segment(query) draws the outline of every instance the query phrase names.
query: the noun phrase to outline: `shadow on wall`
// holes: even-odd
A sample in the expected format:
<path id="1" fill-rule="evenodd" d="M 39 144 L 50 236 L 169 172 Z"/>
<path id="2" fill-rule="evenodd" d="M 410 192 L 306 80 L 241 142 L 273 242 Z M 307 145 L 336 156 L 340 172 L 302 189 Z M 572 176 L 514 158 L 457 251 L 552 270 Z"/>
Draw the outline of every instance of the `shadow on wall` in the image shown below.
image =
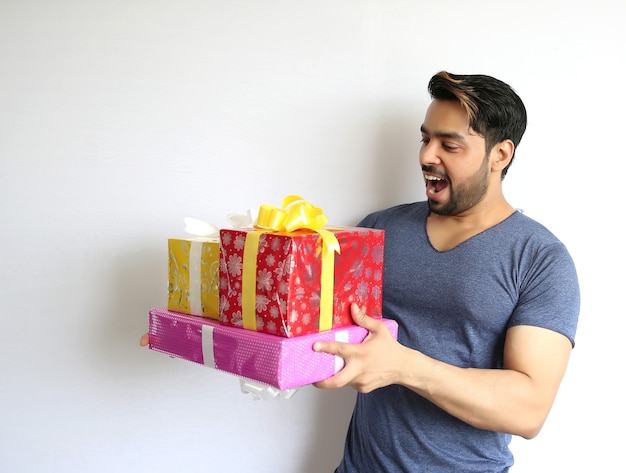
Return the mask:
<path id="1" fill-rule="evenodd" d="M 129 242 L 107 250 L 101 257 L 110 261 L 107 265 L 110 274 L 104 276 L 110 284 L 101 289 L 109 294 L 104 303 L 96 309 L 98 319 L 97 332 L 92 335 L 90 351 L 98 367 L 100 373 L 118 380 L 122 378 L 136 378 L 138 366 L 130 361 L 137 358 L 140 336 L 148 330 L 148 310 L 154 307 L 164 306 L 167 301 L 167 242 L 147 243 L 141 240 L 133 244 Z"/>
<path id="2" fill-rule="evenodd" d="M 317 405 L 313 408 L 315 420 L 311 427 L 311 434 L 310 447 L 300 466 L 296 471 L 300 473 L 318 473 L 323 472 L 332 473 L 339 464 L 342 456 L 345 439 L 357 392 L 350 388 L 345 388 L 340 390 L 317 390 L 315 398 Z"/>
<path id="3" fill-rule="evenodd" d="M 425 199 L 425 193 L 419 161 L 419 150 L 421 137 L 419 129 L 422 122 L 422 106 L 409 110 L 387 110 L 380 122 L 375 153 L 376 165 L 372 174 L 374 179 L 373 188 L 377 197 L 376 204 L 380 209 L 402 203 Z M 356 392 L 349 387 L 338 391 L 322 391 L 317 395 L 316 422 L 313 428 L 313 436 L 308 454 L 297 472 L 304 473 L 333 472 L 341 459 L 346 435 L 356 396 Z"/>
<path id="4" fill-rule="evenodd" d="M 166 358 L 149 356 L 147 348 L 143 351 L 138 348 L 139 337 L 147 330 L 148 312 L 151 307 L 165 306 L 167 299 L 167 250 L 165 245 L 158 242 L 152 245 L 136 244 L 121 245 L 102 257 L 110 260 L 108 276 L 110 297 L 98 311 L 97 333 L 91 334 L 90 362 L 98 372 L 99 381 L 109 388 L 116 386 L 125 392 L 143 382 L 152 383 L 154 377 L 171 381 L 173 375 L 169 369 L 165 375 L 162 367 L 170 360 Z M 296 397 L 304 395 L 307 403 L 306 409 L 310 414 L 310 424 L 307 428 L 307 445 L 295 471 L 302 473 L 333 472 L 341 458 L 345 437 L 354 404 L 356 392 L 350 388 L 339 390 L 319 390 L 311 387 L 309 392 L 296 393 Z M 193 396 L 193 392 L 206 392 L 210 377 L 198 376 L 197 384 L 183 388 L 181 395 Z M 221 383 L 215 389 L 233 389 L 230 384 Z M 290 400 L 281 400 L 276 402 L 302 402 L 302 398 Z M 216 400 L 224 393 L 213 393 Z M 190 383 L 189 377 L 185 377 L 183 383 Z M 274 437 L 274 433 L 268 433 L 268 438 Z M 277 423 L 275 428 L 281 429 Z"/>
<path id="5" fill-rule="evenodd" d="M 395 205 L 425 199 L 425 189 L 419 163 L 420 133 L 420 126 L 423 120 L 423 111 L 426 107 L 416 105 L 414 108 L 390 109 L 384 112 L 380 121 L 376 150 L 376 158 L 375 187 L 377 191 L 379 208 L 384 208 Z"/>

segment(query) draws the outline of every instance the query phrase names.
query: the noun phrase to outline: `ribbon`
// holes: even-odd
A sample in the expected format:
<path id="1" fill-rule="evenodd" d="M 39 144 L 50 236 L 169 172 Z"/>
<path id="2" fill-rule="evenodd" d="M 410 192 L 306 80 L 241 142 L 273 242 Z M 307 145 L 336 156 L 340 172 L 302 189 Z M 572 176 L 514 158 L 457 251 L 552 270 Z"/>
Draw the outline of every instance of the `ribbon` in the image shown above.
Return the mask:
<path id="1" fill-rule="evenodd" d="M 201 220 L 189 217 L 184 218 L 185 226 L 185 231 L 190 234 L 196 236 L 191 241 L 189 256 L 189 310 L 192 315 L 203 315 L 201 294 L 202 290 L 201 274 L 202 256 L 202 246 L 204 242 L 219 242 L 219 230 L 216 226 Z M 215 281 L 215 270 L 219 268 L 210 268 Z"/>
<path id="2" fill-rule="evenodd" d="M 294 395 L 298 388 L 293 388 L 281 390 L 267 384 L 249 379 L 240 378 L 240 388 L 243 394 L 252 394 L 255 400 L 259 400 L 288 399 Z M 203 324 L 201 334 L 201 343 L 204 365 L 211 368 L 216 369 L 214 341 L 214 327 L 209 325 Z"/>
<path id="3" fill-rule="evenodd" d="M 201 342 L 204 365 L 212 368 L 216 368 L 214 353 L 214 328 L 209 325 L 203 324 L 201 330 Z"/>
<path id="4" fill-rule="evenodd" d="M 244 249 L 242 285 L 242 312 L 243 326 L 247 329 L 256 330 L 256 258 L 260 237 L 263 233 L 272 232 L 278 232 L 291 233 L 297 230 L 307 229 L 318 233 L 322 241 L 321 249 L 322 269 L 321 267 L 320 315 L 319 330 L 324 331 L 332 329 L 334 270 L 334 253 L 340 253 L 340 245 L 334 233 L 323 228 L 328 220 L 322 209 L 314 206 L 299 196 L 289 195 L 282 200 L 282 209 L 264 203 L 260 206 L 258 216 L 253 226 L 258 230 L 247 233 Z"/>
<path id="5" fill-rule="evenodd" d="M 200 240 L 207 241 L 219 241 L 219 228 L 205 221 L 190 217 L 185 217 L 184 220 L 186 226 L 185 231 Z M 232 213 L 227 215 L 227 219 L 230 225 L 234 228 L 240 228 L 251 227 L 256 217 L 252 209 L 248 209 L 246 214 L 238 214 Z"/>
<path id="6" fill-rule="evenodd" d="M 348 330 L 338 330 L 335 334 L 335 341 L 343 342 L 344 343 L 349 343 L 349 334 Z M 345 366 L 345 360 L 341 357 L 335 354 L 335 360 L 334 366 L 335 364 L 334 372 L 337 373 Z"/>
<path id="7" fill-rule="evenodd" d="M 190 234 L 196 236 L 197 240 L 202 241 L 219 241 L 219 229 L 215 226 L 211 224 L 201 220 L 189 217 L 185 217 L 184 220 L 186 226 L 185 231 Z"/>
<path id="8" fill-rule="evenodd" d="M 202 279 L 201 275 L 202 257 L 202 244 L 208 242 L 219 243 L 219 229 L 214 225 L 198 219 L 187 217 L 184 219 L 186 232 L 196 237 L 191 239 L 189 258 L 189 309 L 191 314 L 196 315 L 203 315 L 202 304 Z M 248 210 L 246 215 L 230 214 L 227 217 L 228 222 L 235 228 L 250 227 L 254 220 L 253 214 L 252 210 Z M 217 290 L 218 286 L 219 270 L 219 263 L 212 265 L 209 270 L 213 280 L 210 281 L 211 289 Z"/>
<path id="9" fill-rule="evenodd" d="M 227 219 L 233 228 L 244 228 L 251 227 L 256 219 L 256 212 L 251 209 L 248 209 L 246 214 L 236 214 L 234 213 L 228 214 Z"/>
<path id="10" fill-rule="evenodd" d="M 262 400 L 267 401 L 277 399 L 289 399 L 297 392 L 298 388 L 293 388 L 282 390 L 276 388 L 259 382 L 240 378 L 240 388 L 243 394 L 252 394 L 254 400 Z"/>

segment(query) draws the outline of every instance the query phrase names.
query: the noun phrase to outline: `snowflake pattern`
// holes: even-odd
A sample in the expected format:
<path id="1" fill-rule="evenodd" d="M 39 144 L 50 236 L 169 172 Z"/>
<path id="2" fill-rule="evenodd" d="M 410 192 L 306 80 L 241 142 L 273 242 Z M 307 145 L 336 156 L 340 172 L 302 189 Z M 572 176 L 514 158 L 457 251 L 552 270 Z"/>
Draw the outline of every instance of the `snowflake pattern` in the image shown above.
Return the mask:
<path id="1" fill-rule="evenodd" d="M 257 296 L 255 302 L 255 308 L 257 312 L 257 314 L 266 311 L 268 307 L 270 301 L 266 296 L 257 294 Z"/>
<path id="2" fill-rule="evenodd" d="M 272 306 L 269 311 L 269 315 L 271 319 L 275 319 L 279 318 L 280 314 L 280 312 L 279 307 L 276 306 Z"/>
<path id="3" fill-rule="evenodd" d="M 299 230 L 291 234 L 266 232 L 260 235 L 255 262 L 243 261 L 246 236 L 252 229 L 223 229 L 221 233 L 220 250 L 219 308 L 221 322 L 238 327 L 243 327 L 241 285 L 244 272 L 251 268 L 256 273 L 255 315 L 258 331 L 286 337 L 319 332 L 321 288 L 321 239 L 317 233 L 307 230 Z M 332 230 L 341 245 L 341 254 L 334 254 L 334 281 L 332 298 L 333 314 L 331 314 L 333 329 L 352 324 L 349 308 L 351 302 L 357 302 L 369 316 L 378 317 L 382 316 L 382 296 L 384 241 L 384 231 L 352 227 L 343 227 Z"/>
<path id="4" fill-rule="evenodd" d="M 265 268 L 262 268 L 257 274 L 257 289 L 266 292 L 272 291 L 271 290 L 274 282 L 272 277 L 272 273 Z"/>
<path id="5" fill-rule="evenodd" d="M 245 243 L 245 235 L 236 235 L 235 237 L 234 246 L 237 251 L 241 251 L 244 249 Z M 226 242 L 223 243 L 226 244 Z"/>
<path id="6" fill-rule="evenodd" d="M 243 265 L 243 260 L 242 256 L 237 254 L 233 255 L 230 255 L 227 263 L 228 273 L 232 276 L 238 276 L 242 273 Z"/>

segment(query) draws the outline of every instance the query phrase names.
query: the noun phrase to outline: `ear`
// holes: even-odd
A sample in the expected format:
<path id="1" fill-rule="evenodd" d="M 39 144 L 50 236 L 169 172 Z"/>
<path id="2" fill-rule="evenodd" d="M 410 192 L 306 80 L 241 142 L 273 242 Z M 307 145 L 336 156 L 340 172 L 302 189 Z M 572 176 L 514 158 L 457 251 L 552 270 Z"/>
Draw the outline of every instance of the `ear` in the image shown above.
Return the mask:
<path id="1" fill-rule="evenodd" d="M 492 171 L 497 172 L 501 172 L 510 162 L 513 156 L 515 146 L 512 141 L 507 139 L 494 145 L 491 151 L 491 167 Z"/>

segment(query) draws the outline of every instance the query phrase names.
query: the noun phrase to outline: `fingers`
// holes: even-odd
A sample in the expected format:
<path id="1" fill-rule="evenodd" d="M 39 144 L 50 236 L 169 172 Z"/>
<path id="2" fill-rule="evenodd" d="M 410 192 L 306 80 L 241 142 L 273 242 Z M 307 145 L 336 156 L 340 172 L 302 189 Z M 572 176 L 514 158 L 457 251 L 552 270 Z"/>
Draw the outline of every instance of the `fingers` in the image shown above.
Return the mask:
<path id="1" fill-rule="evenodd" d="M 328 341 L 326 342 L 322 341 L 318 341 L 313 344 L 313 350 L 317 352 L 329 353 L 330 354 L 340 356 L 345 353 L 346 348 L 350 344 L 343 342 Z"/>
<path id="2" fill-rule="evenodd" d="M 328 379 L 314 383 L 315 387 L 323 389 L 335 389 L 347 386 L 351 386 L 358 391 L 366 393 L 385 385 L 389 369 L 382 360 L 389 355 L 390 351 L 393 347 L 392 343 L 397 343 L 382 320 L 370 317 L 362 311 L 357 304 L 352 304 L 350 308 L 354 323 L 367 330 L 367 335 L 362 343 L 353 344 L 334 341 L 316 342 L 313 347 L 313 351 L 329 353 L 344 359 L 345 367 Z"/>
<path id="3" fill-rule="evenodd" d="M 350 307 L 352 319 L 358 325 L 368 330 L 368 334 L 366 340 L 371 338 L 371 335 L 379 333 L 387 328 L 383 321 L 372 318 L 364 313 L 356 303 L 352 303 Z M 313 350 L 317 352 L 324 352 L 336 355 L 345 358 L 351 354 L 352 344 L 349 344 L 341 342 L 329 342 L 316 342 L 313 346 Z"/>
<path id="4" fill-rule="evenodd" d="M 353 344 L 343 342 L 331 341 L 324 342 L 322 341 L 314 343 L 313 351 L 325 353 L 337 356 L 347 362 L 350 358 L 355 350 L 355 345 Z M 342 369 L 333 376 L 325 380 L 313 383 L 314 386 L 321 389 L 335 389 L 343 387 L 349 384 L 353 376 L 349 372 L 345 364 Z"/>
<path id="5" fill-rule="evenodd" d="M 381 326 L 386 327 L 384 323 L 380 320 L 370 317 L 366 314 L 360 308 L 356 303 L 352 303 L 350 307 L 352 319 L 358 325 L 366 329 L 370 332 L 378 332 L 381 328 Z"/>
<path id="6" fill-rule="evenodd" d="M 147 333 L 140 338 L 140 343 L 139 341 L 140 346 L 147 346 L 149 343 L 149 334 Z"/>
<path id="7" fill-rule="evenodd" d="M 347 385 L 347 382 L 342 381 L 342 377 L 339 373 L 325 380 L 314 383 L 313 384 L 316 388 L 323 389 L 336 389 L 341 388 Z"/>

